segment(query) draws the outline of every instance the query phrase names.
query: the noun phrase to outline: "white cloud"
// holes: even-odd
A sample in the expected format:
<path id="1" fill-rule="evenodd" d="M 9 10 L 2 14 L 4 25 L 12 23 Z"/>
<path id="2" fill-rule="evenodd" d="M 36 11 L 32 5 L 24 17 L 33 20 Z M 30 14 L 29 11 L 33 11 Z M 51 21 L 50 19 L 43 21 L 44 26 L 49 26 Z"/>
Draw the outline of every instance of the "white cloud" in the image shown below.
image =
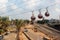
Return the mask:
<path id="1" fill-rule="evenodd" d="M 14 4 L 11 6 L 9 7 L 14 11 L 10 11 L 13 12 L 18 13 L 23 11 L 23 9 L 18 7 L 18 6 Z"/>
<path id="2" fill-rule="evenodd" d="M 55 11 L 56 13 L 60 13 L 60 5 L 59 7 L 60 3 L 60 0 L 55 0 L 56 5 L 55 6 Z"/>
<path id="3" fill-rule="evenodd" d="M 59 13 L 60 13 L 60 9 L 59 8 L 55 8 L 55 11 Z"/>
<path id="4" fill-rule="evenodd" d="M 18 8 L 14 10 L 14 12 L 19 14 L 19 13 L 23 12 L 23 9 L 22 8 Z"/>
<path id="5" fill-rule="evenodd" d="M 28 0 L 22 0 L 25 2 L 30 1 Z"/>
<path id="6" fill-rule="evenodd" d="M 18 8 L 15 4 L 11 6 L 11 9 L 15 9 Z"/>
<path id="7" fill-rule="evenodd" d="M 7 0 L 0 0 L 0 3 L 3 4 L 7 3 L 9 1 Z"/>
<path id="8" fill-rule="evenodd" d="M 2 5 L 1 4 L 0 9 L 4 9 L 6 6 L 7 5 Z"/>
<path id="9" fill-rule="evenodd" d="M 31 9 L 36 7 L 40 2 L 41 4 L 41 1 L 39 0 L 23 0 L 25 3 L 27 8 Z"/>
<path id="10" fill-rule="evenodd" d="M 6 12 L 6 3 L 9 1 L 7 0 L 0 0 L 0 11 L 5 12 Z"/>
<path id="11" fill-rule="evenodd" d="M 55 3 L 60 4 L 60 0 L 55 0 Z"/>

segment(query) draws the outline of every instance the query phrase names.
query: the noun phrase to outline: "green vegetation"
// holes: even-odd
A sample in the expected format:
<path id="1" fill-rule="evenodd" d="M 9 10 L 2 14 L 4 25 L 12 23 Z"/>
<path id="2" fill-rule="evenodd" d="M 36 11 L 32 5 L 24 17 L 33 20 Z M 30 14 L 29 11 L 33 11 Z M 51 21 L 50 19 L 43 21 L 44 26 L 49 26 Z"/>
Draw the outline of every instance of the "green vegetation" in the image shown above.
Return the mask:
<path id="1" fill-rule="evenodd" d="M 19 34 L 21 27 L 23 27 L 29 23 L 29 20 L 25 20 L 19 19 L 21 20 L 17 19 L 13 20 L 10 21 L 8 17 L 0 17 L 0 34 L 5 33 L 3 32 L 8 32 L 8 28 L 10 31 L 10 29 L 14 29 L 9 27 L 13 25 L 17 26 L 15 27 L 17 32 L 17 40 L 19 40 Z"/>
<path id="2" fill-rule="evenodd" d="M 0 17 L 0 30 L 1 32 L 0 33 L 5 32 L 7 32 L 6 28 L 9 26 L 9 21 L 8 17 Z M 2 30 L 3 30 L 3 31 L 2 32 Z"/>
<path id="3" fill-rule="evenodd" d="M 48 20 L 38 20 L 37 23 L 41 24 L 48 23 L 50 21 Z"/>

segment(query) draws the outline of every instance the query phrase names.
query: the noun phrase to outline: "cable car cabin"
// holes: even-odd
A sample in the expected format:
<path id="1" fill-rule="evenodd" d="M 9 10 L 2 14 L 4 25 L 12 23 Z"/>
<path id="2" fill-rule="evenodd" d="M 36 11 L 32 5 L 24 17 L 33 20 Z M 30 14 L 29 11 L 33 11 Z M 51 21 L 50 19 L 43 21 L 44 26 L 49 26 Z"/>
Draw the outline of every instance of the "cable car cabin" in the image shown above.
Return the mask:
<path id="1" fill-rule="evenodd" d="M 49 15 L 49 13 L 47 12 L 45 12 L 45 16 L 48 17 Z"/>
<path id="2" fill-rule="evenodd" d="M 35 20 L 36 18 L 33 16 L 31 16 L 31 20 Z"/>
<path id="3" fill-rule="evenodd" d="M 46 17 L 50 16 L 50 15 L 47 8 L 46 9 L 45 15 Z"/>
<path id="4" fill-rule="evenodd" d="M 39 19 L 43 18 L 43 17 L 40 13 L 38 16 Z"/>

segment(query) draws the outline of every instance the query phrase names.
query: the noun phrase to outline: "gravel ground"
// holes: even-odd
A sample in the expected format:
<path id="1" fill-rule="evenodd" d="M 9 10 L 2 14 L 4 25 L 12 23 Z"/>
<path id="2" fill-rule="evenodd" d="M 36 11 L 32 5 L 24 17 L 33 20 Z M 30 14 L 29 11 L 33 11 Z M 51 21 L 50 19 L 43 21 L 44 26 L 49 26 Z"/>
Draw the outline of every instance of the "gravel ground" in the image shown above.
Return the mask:
<path id="1" fill-rule="evenodd" d="M 6 40 L 16 40 L 16 33 L 11 33 L 7 35 L 5 35 L 3 39 Z"/>

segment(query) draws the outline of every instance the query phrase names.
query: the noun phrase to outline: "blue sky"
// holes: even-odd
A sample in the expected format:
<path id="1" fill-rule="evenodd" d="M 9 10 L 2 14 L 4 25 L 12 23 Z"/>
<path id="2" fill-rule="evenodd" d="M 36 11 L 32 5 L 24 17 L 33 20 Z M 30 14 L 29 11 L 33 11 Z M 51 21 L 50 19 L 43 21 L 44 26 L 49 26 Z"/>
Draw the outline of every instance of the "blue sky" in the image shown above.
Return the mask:
<path id="1" fill-rule="evenodd" d="M 54 19 L 59 19 L 59 15 L 60 15 L 60 1 L 59 0 L 0 0 L 0 16 L 9 16 L 10 19 L 30 19 L 31 16 L 32 15 L 32 12 L 29 11 L 36 10 L 36 11 L 34 11 L 34 14 L 36 16 L 36 19 L 38 19 L 38 17 L 37 17 L 39 13 L 38 11 L 38 9 L 41 9 L 41 13 L 46 19 L 51 19 L 51 18 L 54 18 Z M 50 15 L 49 17 L 45 17 L 44 13 L 46 12 L 46 9 L 45 9 L 47 6 L 50 6 L 50 7 L 48 7 L 48 8 Z M 50 6 L 50 5 L 53 5 L 53 6 Z M 53 4 L 55 4 L 54 6 Z M 42 8 L 42 9 L 41 8 Z"/>

